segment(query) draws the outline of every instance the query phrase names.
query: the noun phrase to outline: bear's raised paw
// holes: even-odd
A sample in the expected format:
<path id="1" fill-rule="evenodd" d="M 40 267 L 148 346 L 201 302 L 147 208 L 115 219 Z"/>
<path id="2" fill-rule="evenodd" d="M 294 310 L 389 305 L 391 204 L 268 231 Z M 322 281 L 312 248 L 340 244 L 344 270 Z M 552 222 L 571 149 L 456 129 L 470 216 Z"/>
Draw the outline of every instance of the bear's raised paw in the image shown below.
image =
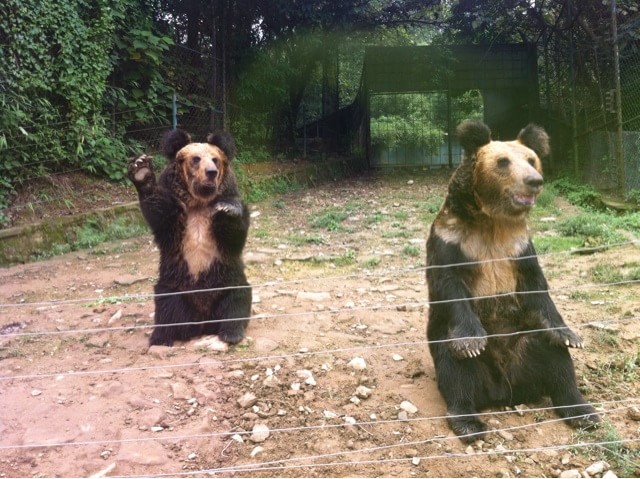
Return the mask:
<path id="1" fill-rule="evenodd" d="M 243 211 L 242 204 L 223 202 L 218 202 L 215 206 L 216 211 L 225 213 L 231 216 L 241 216 Z"/>
<path id="2" fill-rule="evenodd" d="M 153 165 L 152 163 L 153 157 L 145 154 L 142 154 L 138 156 L 130 159 L 128 165 L 128 175 L 131 181 L 135 184 L 144 183 L 153 173 Z"/>

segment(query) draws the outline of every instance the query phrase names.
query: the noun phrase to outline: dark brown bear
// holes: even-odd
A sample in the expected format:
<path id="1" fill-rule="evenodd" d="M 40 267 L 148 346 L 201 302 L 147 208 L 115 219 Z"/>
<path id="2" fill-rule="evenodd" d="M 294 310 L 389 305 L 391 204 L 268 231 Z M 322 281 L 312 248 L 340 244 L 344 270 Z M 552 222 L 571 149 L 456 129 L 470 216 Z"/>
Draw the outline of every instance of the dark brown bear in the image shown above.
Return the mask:
<path id="1" fill-rule="evenodd" d="M 204 334 L 217 334 L 222 341 L 233 344 L 243 339 L 251 309 L 252 293 L 245 276 L 242 255 L 249 227 L 249 211 L 241 200 L 231 164 L 235 149 L 233 138 L 226 132 L 209 135 L 206 143 L 194 143 L 186 132 L 176 129 L 166 133 L 163 142 L 163 151 L 169 162 L 157 181 L 152 166 L 152 158 L 144 154 L 129 162 L 129 177 L 137 189 L 142 213 L 151 229 L 160 252 L 159 278 L 155 288 L 155 327 L 150 339 L 150 345 L 172 345 L 175 340 L 185 340 Z M 215 291 L 196 292 L 211 289 Z"/>
<path id="2" fill-rule="evenodd" d="M 432 225 L 427 243 L 427 278 L 430 306 L 427 334 L 436 372 L 438 387 L 446 402 L 449 426 L 467 444 L 485 436 L 486 426 L 476 415 L 482 409 L 497 406 L 511 406 L 550 397 L 557 413 L 574 427 L 593 426 L 599 418 L 577 389 L 574 367 L 568 348 L 582 347 L 582 340 L 567 327 L 547 292 L 548 286 L 529 236 L 526 218 L 543 186 L 540 157 L 549 153 L 549 138 L 542 128 L 531 124 L 523 129 L 516 140 L 507 142 L 491 141 L 489 128 L 479 121 L 465 121 L 458 128 L 458 135 L 466 156 L 452 177 L 445 202 Z M 526 332 L 540 329 L 544 332 Z"/>

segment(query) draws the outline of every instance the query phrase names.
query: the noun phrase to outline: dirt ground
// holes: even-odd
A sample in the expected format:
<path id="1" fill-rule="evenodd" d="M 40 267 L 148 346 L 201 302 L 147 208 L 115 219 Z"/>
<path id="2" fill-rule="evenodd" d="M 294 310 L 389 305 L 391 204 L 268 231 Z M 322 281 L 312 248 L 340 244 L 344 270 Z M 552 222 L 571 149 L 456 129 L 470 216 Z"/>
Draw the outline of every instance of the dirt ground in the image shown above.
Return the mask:
<path id="1" fill-rule="evenodd" d="M 254 297 L 253 316 L 244 342 L 226 352 L 215 351 L 216 343 L 196 340 L 170 348 L 146 346 L 153 322 L 152 287 L 156 276 L 157 252 L 149 235 L 39 262 L 0 270 L 0 476 L 182 476 L 289 477 L 293 476 L 444 477 L 578 477 L 604 457 L 609 464 L 588 474 L 600 477 L 610 468 L 616 475 L 640 475 L 640 466 L 620 458 L 638 451 L 640 434 L 638 346 L 640 342 L 640 287 L 636 284 L 615 286 L 594 284 L 588 272 L 594 264 L 622 265 L 640 261 L 638 244 L 615 247 L 589 255 L 557 254 L 540 256 L 555 300 L 566 320 L 587 342 L 584 350 L 572 351 L 581 390 L 603 412 L 605 423 L 595 435 L 573 431 L 548 410 L 549 401 L 505 411 L 485 411 L 492 433 L 468 448 L 450 432 L 443 417 L 445 408 L 434 381 L 434 371 L 425 338 L 427 299 L 424 268 L 426 230 L 445 193 L 448 173 L 360 177 L 287 194 L 252 206 L 252 227 L 245 255 Z M 581 444 L 607 441 L 607 445 L 586 447 Z"/>

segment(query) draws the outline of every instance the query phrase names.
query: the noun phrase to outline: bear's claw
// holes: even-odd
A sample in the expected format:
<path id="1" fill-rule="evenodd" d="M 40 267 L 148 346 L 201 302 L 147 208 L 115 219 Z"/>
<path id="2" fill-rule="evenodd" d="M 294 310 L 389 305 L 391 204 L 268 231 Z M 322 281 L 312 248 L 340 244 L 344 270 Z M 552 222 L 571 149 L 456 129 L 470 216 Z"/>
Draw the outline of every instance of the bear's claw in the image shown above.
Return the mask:
<path id="1" fill-rule="evenodd" d="M 487 339 L 483 337 L 472 338 L 466 337 L 467 338 L 454 339 L 450 344 L 451 349 L 456 356 L 460 358 L 473 358 L 477 357 L 486 349 Z"/>
<path id="2" fill-rule="evenodd" d="M 145 154 L 142 154 L 138 156 L 130 159 L 128 165 L 128 175 L 131 181 L 135 183 L 144 183 L 147 178 L 153 173 L 153 165 L 152 163 L 153 157 Z"/>
<path id="3" fill-rule="evenodd" d="M 242 213 L 242 206 L 239 204 L 223 202 L 218 202 L 215 206 L 216 211 L 225 213 L 232 216 L 240 216 Z"/>
<path id="4" fill-rule="evenodd" d="M 567 327 L 567 328 L 549 331 L 549 335 L 552 343 L 558 345 L 566 347 L 575 348 L 583 348 L 583 342 L 581 338 L 575 333 Z"/>

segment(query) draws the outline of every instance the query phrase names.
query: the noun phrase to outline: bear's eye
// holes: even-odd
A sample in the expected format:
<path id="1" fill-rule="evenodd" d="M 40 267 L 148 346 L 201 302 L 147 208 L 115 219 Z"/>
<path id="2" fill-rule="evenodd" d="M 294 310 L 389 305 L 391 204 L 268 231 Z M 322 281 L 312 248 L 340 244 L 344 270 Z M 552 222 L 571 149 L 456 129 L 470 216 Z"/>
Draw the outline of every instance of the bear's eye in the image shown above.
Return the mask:
<path id="1" fill-rule="evenodd" d="M 500 168 L 506 168 L 509 166 L 510 162 L 511 161 L 507 158 L 499 158 L 497 162 L 497 166 Z"/>
<path id="2" fill-rule="evenodd" d="M 201 160 L 202 159 L 198 156 L 194 156 L 193 158 L 192 156 L 192 164 L 197 165 Z"/>
<path id="3" fill-rule="evenodd" d="M 530 165 L 534 167 L 535 167 L 535 163 L 536 163 L 534 158 L 530 158 L 527 160 Z"/>

